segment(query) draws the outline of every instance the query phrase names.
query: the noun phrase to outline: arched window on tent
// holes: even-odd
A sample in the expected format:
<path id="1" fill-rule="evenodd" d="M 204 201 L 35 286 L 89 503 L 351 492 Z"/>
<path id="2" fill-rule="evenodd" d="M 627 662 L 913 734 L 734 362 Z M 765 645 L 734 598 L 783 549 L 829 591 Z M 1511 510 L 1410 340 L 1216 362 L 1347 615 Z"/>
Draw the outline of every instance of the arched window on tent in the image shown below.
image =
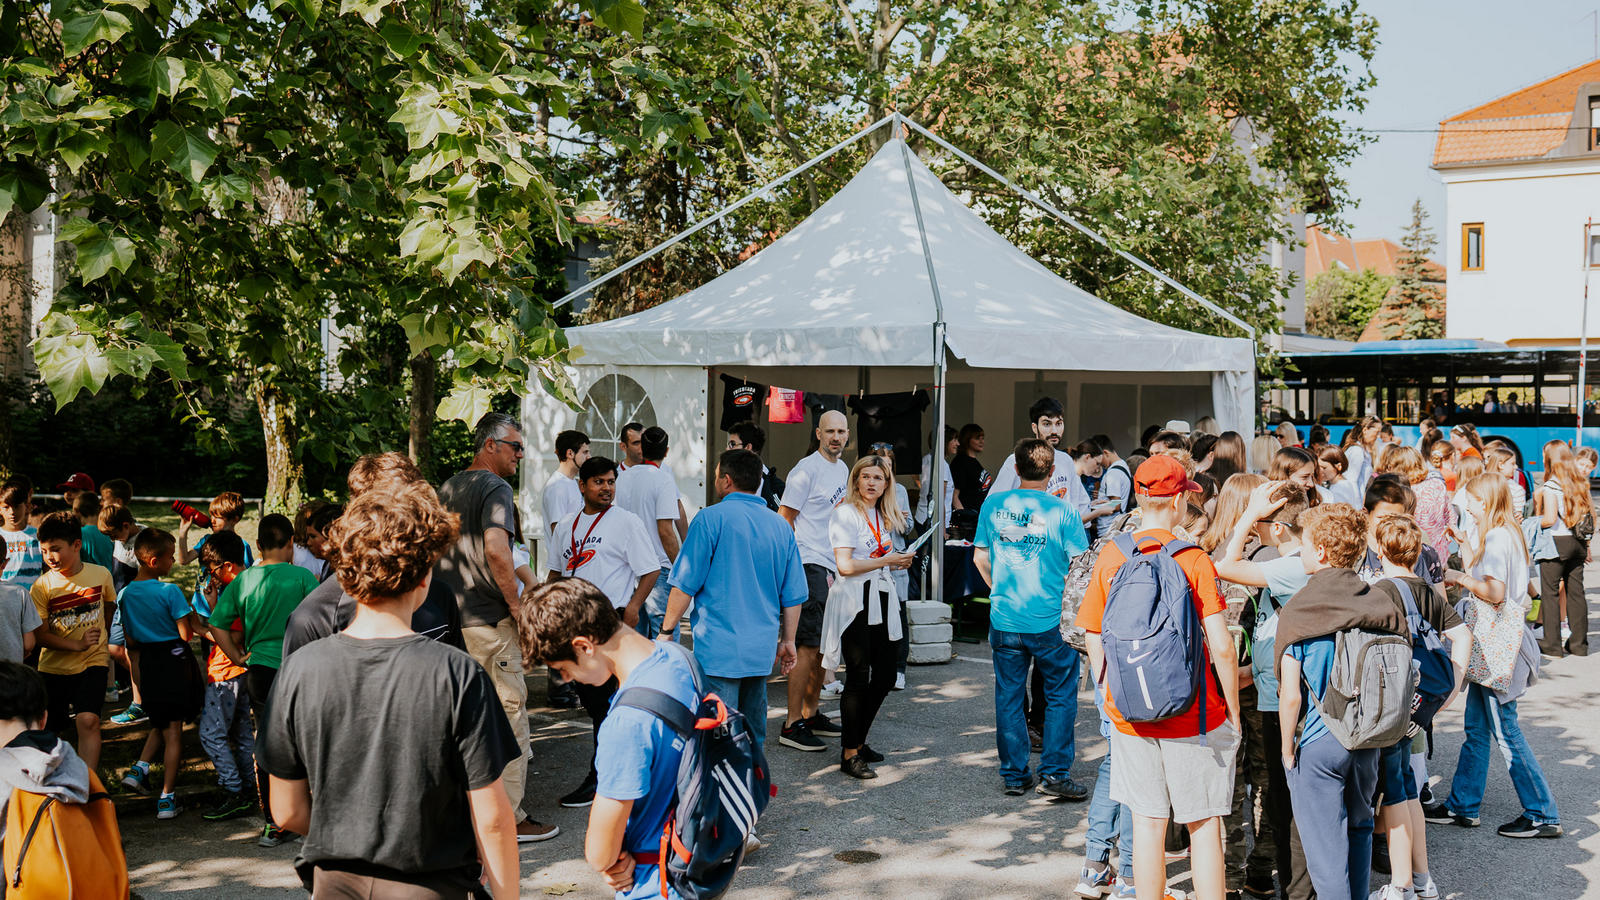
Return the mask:
<path id="1" fill-rule="evenodd" d="M 591 454 L 605 456 L 620 463 L 625 458 L 620 445 L 623 426 L 630 422 L 639 422 L 648 427 L 656 423 L 653 407 L 643 387 L 626 375 L 608 374 L 603 376 L 586 392 L 577 428 L 590 437 Z"/>

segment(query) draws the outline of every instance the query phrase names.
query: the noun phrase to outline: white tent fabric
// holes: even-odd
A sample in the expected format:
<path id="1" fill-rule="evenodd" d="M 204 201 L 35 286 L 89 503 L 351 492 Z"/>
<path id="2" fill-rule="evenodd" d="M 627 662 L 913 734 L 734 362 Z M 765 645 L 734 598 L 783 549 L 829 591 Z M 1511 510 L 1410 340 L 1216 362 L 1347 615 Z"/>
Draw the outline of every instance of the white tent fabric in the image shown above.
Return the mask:
<path id="1" fill-rule="evenodd" d="M 1100 300 L 1058 276 L 998 235 L 895 138 L 884 145 L 858 174 L 815 213 L 747 261 L 697 289 L 642 313 L 567 331 L 571 345 L 583 348 L 577 364 L 682 365 L 932 366 L 935 310 L 907 173 L 908 157 L 943 306 L 949 352 L 973 367 L 1111 371 L 1232 373 L 1231 383 L 1216 384 L 1217 417 L 1230 427 L 1248 427 L 1254 364 L 1252 340 L 1203 335 L 1151 322 Z"/>

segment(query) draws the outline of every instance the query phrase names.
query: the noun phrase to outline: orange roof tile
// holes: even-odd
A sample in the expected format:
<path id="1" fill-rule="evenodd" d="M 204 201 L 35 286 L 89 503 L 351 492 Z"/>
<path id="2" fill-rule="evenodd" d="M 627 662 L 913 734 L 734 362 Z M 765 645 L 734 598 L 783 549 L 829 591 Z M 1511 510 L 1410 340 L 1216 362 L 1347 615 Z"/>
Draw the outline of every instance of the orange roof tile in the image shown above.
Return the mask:
<path id="1" fill-rule="evenodd" d="M 1356 273 L 1368 268 L 1376 269 L 1381 275 L 1394 276 L 1398 260 L 1404 250 L 1395 242 L 1387 239 L 1353 240 L 1324 230 L 1318 226 L 1312 225 L 1306 229 L 1306 264 L 1305 279 L 1307 283 L 1317 276 L 1335 267 L 1336 263 Z M 1430 260 L 1428 265 L 1429 281 L 1445 282 L 1445 272 L 1442 266 Z"/>
<path id="2" fill-rule="evenodd" d="M 1600 81 L 1600 58 L 1561 73 L 1441 121 L 1433 161 L 1434 166 L 1471 162 L 1541 158 L 1558 148 L 1566 139 L 1576 101 L 1576 91 L 1585 83 Z"/>

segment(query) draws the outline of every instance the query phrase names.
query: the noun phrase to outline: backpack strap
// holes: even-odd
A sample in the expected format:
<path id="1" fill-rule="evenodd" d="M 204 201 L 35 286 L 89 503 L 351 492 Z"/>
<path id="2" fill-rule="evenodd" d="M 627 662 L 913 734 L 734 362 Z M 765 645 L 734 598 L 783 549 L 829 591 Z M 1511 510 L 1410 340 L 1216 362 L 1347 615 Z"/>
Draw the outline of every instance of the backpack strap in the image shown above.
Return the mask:
<path id="1" fill-rule="evenodd" d="M 687 706 L 664 692 L 648 687 L 631 687 L 622 691 L 613 702 L 613 708 L 628 707 L 642 710 L 655 716 L 686 740 L 692 739 L 695 734 L 696 716 Z"/>

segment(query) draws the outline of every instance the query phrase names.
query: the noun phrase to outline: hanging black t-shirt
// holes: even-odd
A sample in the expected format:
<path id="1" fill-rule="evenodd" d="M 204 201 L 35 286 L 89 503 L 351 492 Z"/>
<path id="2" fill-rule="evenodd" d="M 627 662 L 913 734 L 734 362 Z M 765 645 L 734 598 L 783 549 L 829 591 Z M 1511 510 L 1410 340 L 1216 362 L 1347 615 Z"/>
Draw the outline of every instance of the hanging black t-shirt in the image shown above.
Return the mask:
<path id="1" fill-rule="evenodd" d="M 472 889 L 481 871 L 467 793 L 494 783 L 520 751 L 488 673 L 466 653 L 416 635 L 385 639 L 355 639 L 341 632 L 307 646 L 286 660 L 274 683 L 269 721 L 257 740 L 262 763 L 269 774 L 285 780 L 306 780 L 315 801 L 296 867 L 307 880 L 316 865 L 403 881 L 417 875 L 456 877 L 464 891 Z"/>
<path id="2" fill-rule="evenodd" d="M 874 443 L 882 442 L 893 444 L 896 462 L 904 461 L 903 466 L 920 459 L 922 454 L 920 438 L 923 432 L 922 415 L 931 403 L 927 390 L 920 390 L 913 392 L 900 392 L 852 397 L 846 402 L 858 417 L 857 432 L 857 446 L 863 448 L 862 455 Z M 915 474 L 909 470 L 898 474 Z"/>
<path id="3" fill-rule="evenodd" d="M 978 458 L 964 453 L 957 453 L 949 463 L 954 490 L 964 509 L 973 510 L 980 509 L 992 483 L 992 476 L 984 468 Z"/>
<path id="4" fill-rule="evenodd" d="M 840 394 L 823 394 L 809 391 L 805 393 L 804 404 L 810 412 L 810 418 L 813 428 L 818 427 L 820 423 L 820 418 L 823 413 L 830 410 L 845 411 L 845 396 Z"/>
<path id="5" fill-rule="evenodd" d="M 756 420 L 756 413 L 760 408 L 767 392 L 766 386 L 740 378 L 732 377 L 726 374 L 720 374 L 724 385 L 720 429 L 726 432 L 738 423 Z"/>
<path id="6" fill-rule="evenodd" d="M 330 575 L 308 594 L 294 610 L 285 626 L 282 659 L 287 660 L 292 653 L 313 641 L 342 631 L 353 619 L 357 602 L 342 589 L 336 576 Z M 464 651 L 460 608 L 452 592 L 435 577 L 423 602 L 412 615 L 411 629 L 422 636 Z"/>

